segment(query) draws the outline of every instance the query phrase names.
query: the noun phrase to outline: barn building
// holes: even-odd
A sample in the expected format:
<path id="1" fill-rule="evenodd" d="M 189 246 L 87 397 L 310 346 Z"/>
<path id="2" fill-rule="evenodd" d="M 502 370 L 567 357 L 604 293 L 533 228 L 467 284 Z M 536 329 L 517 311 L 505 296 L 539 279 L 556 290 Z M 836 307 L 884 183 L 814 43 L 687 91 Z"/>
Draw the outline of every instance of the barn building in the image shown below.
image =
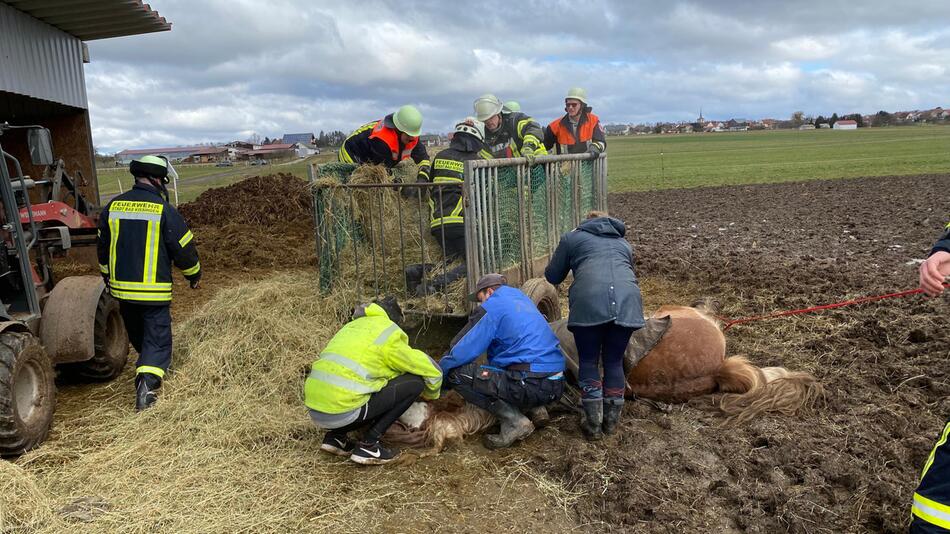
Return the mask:
<path id="1" fill-rule="evenodd" d="M 87 181 L 82 191 L 89 199 L 99 199 L 84 73 L 84 63 L 90 62 L 87 41 L 171 30 L 171 24 L 140 0 L 0 0 L 0 123 L 6 122 L 12 125 L 39 125 L 50 129 L 54 156 L 65 161 L 67 171 L 75 174 L 78 170 Z M 23 167 L 23 172 L 31 176 L 42 176 L 44 168 L 31 165 L 24 130 L 5 130 L 0 137 L 0 143 L 5 151 L 18 159 Z"/>
<path id="2" fill-rule="evenodd" d="M 833 124 L 833 129 L 838 130 L 854 130 L 858 128 L 856 120 L 838 120 Z"/>

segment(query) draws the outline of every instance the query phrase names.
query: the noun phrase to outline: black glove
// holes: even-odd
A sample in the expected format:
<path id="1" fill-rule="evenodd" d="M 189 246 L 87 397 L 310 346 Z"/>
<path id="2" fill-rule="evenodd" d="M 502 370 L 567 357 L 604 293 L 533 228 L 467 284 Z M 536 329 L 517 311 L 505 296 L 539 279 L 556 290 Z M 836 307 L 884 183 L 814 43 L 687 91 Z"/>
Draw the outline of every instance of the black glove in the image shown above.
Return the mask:
<path id="1" fill-rule="evenodd" d="M 190 279 L 189 280 L 189 284 L 191 289 L 198 289 L 201 277 L 201 273 L 199 272 L 196 276 Z"/>

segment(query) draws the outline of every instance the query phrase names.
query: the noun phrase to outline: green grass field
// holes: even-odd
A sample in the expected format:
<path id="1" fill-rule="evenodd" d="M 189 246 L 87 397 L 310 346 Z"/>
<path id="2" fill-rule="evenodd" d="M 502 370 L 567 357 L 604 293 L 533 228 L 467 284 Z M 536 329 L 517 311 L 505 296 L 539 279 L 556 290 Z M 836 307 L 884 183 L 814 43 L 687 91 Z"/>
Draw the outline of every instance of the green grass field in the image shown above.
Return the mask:
<path id="1" fill-rule="evenodd" d="M 950 173 L 950 126 L 917 126 L 913 127 L 868 128 L 848 131 L 823 130 L 795 131 L 758 131 L 726 133 L 608 137 L 608 171 L 610 192 L 618 192 L 706 186 L 782 182 L 871 176 Z"/>

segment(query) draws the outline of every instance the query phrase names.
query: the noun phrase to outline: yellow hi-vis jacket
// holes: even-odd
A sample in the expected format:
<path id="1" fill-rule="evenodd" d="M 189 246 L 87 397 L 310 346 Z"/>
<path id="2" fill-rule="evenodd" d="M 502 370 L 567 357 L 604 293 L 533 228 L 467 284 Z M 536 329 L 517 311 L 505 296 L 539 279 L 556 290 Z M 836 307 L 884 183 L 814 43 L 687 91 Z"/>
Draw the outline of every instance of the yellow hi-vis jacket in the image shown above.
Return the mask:
<path id="1" fill-rule="evenodd" d="M 371 394 L 380 391 L 390 380 L 407 373 L 418 375 L 424 379 L 426 387 L 421 397 L 432 400 L 439 398 L 442 380 L 442 370 L 426 353 L 409 347 L 407 334 L 395 323 L 389 319 L 384 310 L 376 304 L 370 304 L 365 311 L 366 315 L 349 322 L 336 333 L 313 364 L 304 387 L 305 403 L 308 408 L 328 414 L 344 413 L 360 407 L 367 403 Z"/>

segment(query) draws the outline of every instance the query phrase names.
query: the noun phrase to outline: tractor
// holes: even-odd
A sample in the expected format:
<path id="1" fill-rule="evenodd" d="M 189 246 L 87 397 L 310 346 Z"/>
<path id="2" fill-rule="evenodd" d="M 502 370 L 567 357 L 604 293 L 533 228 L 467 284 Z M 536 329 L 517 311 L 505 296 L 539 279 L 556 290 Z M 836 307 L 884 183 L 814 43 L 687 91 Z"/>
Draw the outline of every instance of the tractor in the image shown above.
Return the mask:
<path id="1" fill-rule="evenodd" d="M 128 336 L 120 315 L 118 303 L 108 294 L 101 276 L 72 276 L 56 280 L 51 262 L 73 248 L 95 245 L 97 207 L 81 194 L 78 181 L 67 174 L 62 160 L 54 160 L 49 130 L 40 126 L 12 126 L 4 122 L 0 127 L 0 143 L 4 132 L 25 128 L 32 164 L 47 168 L 42 178 L 36 180 L 24 175 L 19 161 L 0 147 L 0 245 L 0 412 L 0 457 L 18 456 L 40 444 L 50 432 L 55 404 L 56 372 L 91 381 L 108 381 L 119 375 L 126 364 L 129 350 Z"/>

